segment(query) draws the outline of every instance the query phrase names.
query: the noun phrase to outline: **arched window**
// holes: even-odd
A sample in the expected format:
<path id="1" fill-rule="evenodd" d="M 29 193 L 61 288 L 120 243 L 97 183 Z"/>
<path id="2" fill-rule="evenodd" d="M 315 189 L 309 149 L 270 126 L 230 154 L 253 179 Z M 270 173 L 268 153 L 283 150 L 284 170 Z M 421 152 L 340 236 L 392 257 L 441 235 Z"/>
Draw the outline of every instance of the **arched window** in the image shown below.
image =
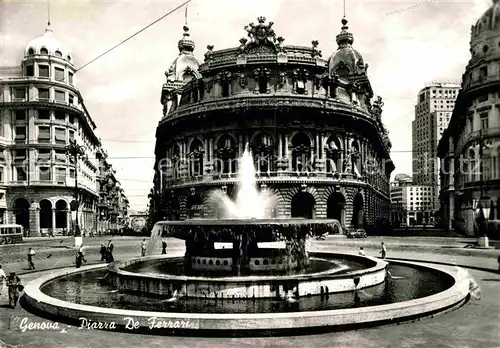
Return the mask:
<path id="1" fill-rule="evenodd" d="M 476 157 L 474 149 L 471 149 L 469 150 L 468 159 L 469 164 L 468 169 L 468 182 L 475 181 L 476 177 L 477 167 L 476 169 L 477 165 Z"/>
<path id="2" fill-rule="evenodd" d="M 169 151 L 169 155 L 171 166 L 172 164 L 171 170 L 172 178 L 175 179 L 179 177 L 179 173 L 180 155 L 180 147 L 177 143 L 173 143 Z"/>
<path id="3" fill-rule="evenodd" d="M 353 141 L 351 144 L 351 161 L 352 173 L 357 176 L 361 176 L 360 172 L 361 170 L 360 166 L 361 162 L 361 156 L 360 149 L 359 145 L 357 141 Z"/>
<path id="4" fill-rule="evenodd" d="M 48 50 L 45 48 L 41 48 L 40 53 L 40 54 L 45 55 L 49 54 L 48 53 Z"/>
<path id="5" fill-rule="evenodd" d="M 30 47 L 28 51 L 28 55 L 33 55 L 35 53 L 34 49 Z"/>
<path id="6" fill-rule="evenodd" d="M 203 176 L 203 170 L 204 164 L 203 160 L 204 152 L 204 148 L 202 143 L 199 139 L 195 139 L 190 146 L 190 151 L 188 155 L 189 159 L 189 164 L 190 176 Z"/>
<path id="7" fill-rule="evenodd" d="M 292 139 L 292 170 L 299 172 L 307 172 L 311 166 L 311 139 L 306 133 L 300 132 L 295 135 Z"/>
<path id="8" fill-rule="evenodd" d="M 224 135 L 219 138 L 217 145 L 215 163 L 216 163 L 215 167 L 218 174 L 223 174 L 236 173 L 237 168 L 236 164 L 237 162 L 236 143 L 232 137 L 228 135 Z"/>
<path id="9" fill-rule="evenodd" d="M 327 141 L 325 149 L 326 157 L 326 167 L 327 173 L 333 173 L 337 172 L 340 167 L 340 153 L 341 147 L 340 142 L 336 136 L 330 136 Z"/>
<path id="10" fill-rule="evenodd" d="M 256 136 L 252 142 L 252 146 L 253 154 L 255 160 L 257 164 L 257 172 L 262 173 L 267 172 L 273 170 L 273 140 L 269 134 L 265 133 L 261 133 Z"/>
<path id="11" fill-rule="evenodd" d="M 55 56 L 60 57 L 62 57 L 62 55 L 61 51 L 57 50 L 55 52 Z"/>
<path id="12" fill-rule="evenodd" d="M 70 55 L 68 55 L 67 58 L 68 61 L 72 61 L 70 60 L 72 59 Z"/>

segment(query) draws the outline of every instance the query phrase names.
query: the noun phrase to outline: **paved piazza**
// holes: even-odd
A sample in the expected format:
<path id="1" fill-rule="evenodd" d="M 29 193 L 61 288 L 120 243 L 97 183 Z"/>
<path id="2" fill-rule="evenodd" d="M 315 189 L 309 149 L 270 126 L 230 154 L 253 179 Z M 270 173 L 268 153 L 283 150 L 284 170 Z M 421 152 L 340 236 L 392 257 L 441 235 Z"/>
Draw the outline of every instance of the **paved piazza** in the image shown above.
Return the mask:
<path id="1" fill-rule="evenodd" d="M 324 241 L 313 241 L 311 250 L 324 251 L 355 252 L 363 245 L 368 255 L 378 256 L 379 245 L 382 240 L 386 243 L 389 258 L 439 263 L 439 267 L 451 267 L 455 264 L 466 268 L 481 287 L 482 300 L 471 300 L 464 307 L 448 313 L 410 323 L 384 326 L 378 328 L 300 336 L 235 338 L 175 337 L 144 335 L 81 329 L 61 324 L 60 330 L 30 331 L 22 332 L 19 322 L 26 317 L 28 322 L 50 322 L 34 316 L 18 306 L 14 311 L 4 305 L 0 306 L 0 347 L 141 347 L 339 347 L 498 347 L 500 336 L 498 325 L 500 306 L 497 300 L 500 287 L 500 275 L 497 271 L 498 249 L 481 250 L 465 247 L 474 240 L 454 238 L 384 238 L 371 237 L 365 240 L 349 240 L 342 237 L 330 237 Z M 1 246 L 0 260 L 6 272 L 13 270 L 20 272 L 23 284 L 48 273 L 47 269 L 72 265 L 74 252 L 70 249 L 71 239 L 30 240 L 21 245 Z M 140 239 L 129 237 L 113 238 L 116 249 L 116 261 L 139 256 Z M 98 246 L 107 239 L 94 238 L 86 240 L 88 264 L 99 263 Z M 32 246 L 37 252 L 35 263 L 38 269 L 34 272 L 28 272 L 26 261 L 22 259 L 28 246 Z M 184 249 L 182 240 L 170 239 L 168 243 L 168 253 L 182 254 Z"/>

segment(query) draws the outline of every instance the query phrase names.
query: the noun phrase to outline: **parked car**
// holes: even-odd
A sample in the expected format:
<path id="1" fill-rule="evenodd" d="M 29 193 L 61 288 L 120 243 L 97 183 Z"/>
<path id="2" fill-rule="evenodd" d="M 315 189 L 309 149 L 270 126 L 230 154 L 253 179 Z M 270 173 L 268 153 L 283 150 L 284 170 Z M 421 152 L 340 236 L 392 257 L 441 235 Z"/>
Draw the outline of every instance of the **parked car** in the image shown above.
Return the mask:
<path id="1" fill-rule="evenodd" d="M 347 237 L 350 238 L 367 238 L 367 236 L 366 232 L 362 229 L 357 229 L 359 230 L 349 232 L 347 233 Z"/>

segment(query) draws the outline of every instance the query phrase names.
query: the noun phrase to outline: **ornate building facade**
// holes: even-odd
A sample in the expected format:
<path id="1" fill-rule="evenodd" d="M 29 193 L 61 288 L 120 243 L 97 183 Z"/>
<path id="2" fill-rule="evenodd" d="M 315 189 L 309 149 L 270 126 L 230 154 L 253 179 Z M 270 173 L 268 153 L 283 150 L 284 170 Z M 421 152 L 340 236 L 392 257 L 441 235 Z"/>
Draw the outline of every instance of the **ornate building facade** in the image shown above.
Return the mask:
<path id="1" fill-rule="evenodd" d="M 26 47 L 20 67 L 0 67 L 0 195 L 0 215 L 4 223 L 19 223 L 29 230 L 29 236 L 35 236 L 60 233 L 66 233 L 72 229 L 71 222 L 76 216 L 70 212 L 70 204 L 78 191 L 79 209 L 79 221 L 81 228 L 89 230 L 97 227 L 96 211 L 99 200 L 98 176 L 99 172 L 99 155 L 102 151 L 101 144 L 94 131 L 96 126 L 90 115 L 76 86 L 76 70 L 71 53 L 56 39 L 52 30 L 49 26 L 43 35 L 30 41 Z M 71 142 L 76 142 L 81 153 L 75 158 L 68 150 Z M 75 178 L 79 189 L 75 189 Z"/>
<path id="2" fill-rule="evenodd" d="M 284 39 L 274 32 L 273 23 L 260 16 L 256 24 L 252 23 L 245 27 L 249 37 L 240 39 L 239 47 L 217 51 L 209 44 L 203 64 L 193 54 L 195 45 L 189 36 L 189 29 L 184 26 L 184 37 L 178 44 L 180 54 L 166 73 L 167 81 L 163 86 L 161 100 L 164 115 L 157 128 L 155 153 L 156 157 L 154 187 L 150 196 L 158 218 L 170 220 L 178 220 L 201 216 L 215 218 L 219 216 L 210 201 L 212 190 L 222 190 L 232 195 L 238 169 L 238 160 L 248 143 L 254 156 L 260 190 L 270 190 L 277 201 L 271 215 L 278 217 L 335 218 L 348 228 L 361 228 L 373 225 L 378 218 L 390 218 L 389 178 L 394 167 L 389 155 L 391 145 L 381 117 L 383 103 L 380 97 L 372 102 L 373 92 L 367 76 L 367 65 L 360 54 L 352 47 L 354 39 L 347 26 L 347 20 L 343 19 L 341 32 L 337 36 L 338 50 L 328 59 L 323 59 L 316 40 L 308 47 L 284 45 Z"/>
<path id="3" fill-rule="evenodd" d="M 462 88 L 458 96 L 450 122 L 439 144 L 438 155 L 443 163 L 440 175 L 441 185 L 440 197 L 442 208 L 442 217 L 448 226 L 472 235 L 477 231 L 477 219 L 483 213 L 478 209 L 478 202 L 482 198 L 490 202 L 491 208 L 487 217 L 491 222 L 500 220 L 500 89 L 500 19 L 497 14 L 500 13 L 500 4 L 496 0 L 491 8 L 472 26 L 470 46 L 471 57 L 462 77 Z"/>

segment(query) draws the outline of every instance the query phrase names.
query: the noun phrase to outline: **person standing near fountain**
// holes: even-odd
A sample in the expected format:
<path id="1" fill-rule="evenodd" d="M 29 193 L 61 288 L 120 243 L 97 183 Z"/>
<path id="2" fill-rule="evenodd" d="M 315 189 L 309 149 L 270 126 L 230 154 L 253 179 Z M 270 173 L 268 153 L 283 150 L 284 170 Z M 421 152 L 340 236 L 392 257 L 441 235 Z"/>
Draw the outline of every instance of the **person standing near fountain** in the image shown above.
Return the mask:
<path id="1" fill-rule="evenodd" d="M 35 255 L 35 251 L 31 248 L 29 248 L 27 256 L 28 258 L 28 262 L 29 270 L 35 270 L 35 267 L 33 261 L 33 256 Z"/>
<path id="2" fill-rule="evenodd" d="M 143 239 L 142 243 L 141 244 L 141 257 L 145 257 L 146 256 L 147 246 L 146 239 Z"/>
<path id="3" fill-rule="evenodd" d="M 166 255 L 167 244 L 165 240 L 163 240 L 162 243 L 162 255 Z"/>
<path id="4" fill-rule="evenodd" d="M 17 302 L 19 298 L 19 288 L 21 284 L 21 280 L 20 279 L 16 274 L 15 272 L 10 272 L 10 274 L 8 278 L 7 279 L 8 292 L 9 298 L 9 304 L 11 308 L 15 308 L 17 304 Z"/>
<path id="5" fill-rule="evenodd" d="M 366 254 L 363 247 L 360 247 L 360 249 L 358 253 L 360 256 L 366 256 Z"/>
<path id="6" fill-rule="evenodd" d="M 382 259 L 385 259 L 387 250 L 386 251 L 386 247 L 383 241 L 381 244 L 381 251 L 380 251 Z"/>
<path id="7" fill-rule="evenodd" d="M 106 259 L 108 263 L 112 262 L 114 261 L 113 252 L 113 248 L 114 248 L 113 244 L 111 240 L 109 240 L 107 248 Z"/>

